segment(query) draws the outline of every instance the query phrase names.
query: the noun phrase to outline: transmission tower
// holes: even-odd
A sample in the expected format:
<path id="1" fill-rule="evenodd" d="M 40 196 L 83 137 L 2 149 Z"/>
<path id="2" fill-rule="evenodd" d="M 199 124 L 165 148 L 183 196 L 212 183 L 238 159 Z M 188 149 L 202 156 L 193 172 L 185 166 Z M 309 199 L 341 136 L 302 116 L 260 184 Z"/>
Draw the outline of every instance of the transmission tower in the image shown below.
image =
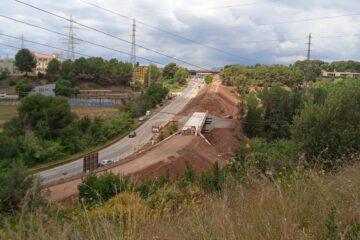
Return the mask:
<path id="1" fill-rule="evenodd" d="M 71 14 L 70 16 L 69 27 L 68 44 L 68 48 L 67 59 L 69 59 L 73 61 L 75 60 L 75 41 L 74 26 L 74 22 Z"/>
<path id="2" fill-rule="evenodd" d="M 307 61 L 310 61 L 311 57 L 311 52 L 312 38 L 312 34 L 310 33 L 308 37 L 308 41 L 307 46 L 308 46 L 307 55 Z"/>
<path id="3" fill-rule="evenodd" d="M 131 58 L 130 60 L 134 67 L 136 66 L 136 21 L 134 17 L 133 21 L 132 30 L 132 39 L 131 54 Z"/>
<path id="4" fill-rule="evenodd" d="M 24 41 L 24 36 L 22 33 L 21 38 L 21 49 L 24 49 L 25 48 Z"/>

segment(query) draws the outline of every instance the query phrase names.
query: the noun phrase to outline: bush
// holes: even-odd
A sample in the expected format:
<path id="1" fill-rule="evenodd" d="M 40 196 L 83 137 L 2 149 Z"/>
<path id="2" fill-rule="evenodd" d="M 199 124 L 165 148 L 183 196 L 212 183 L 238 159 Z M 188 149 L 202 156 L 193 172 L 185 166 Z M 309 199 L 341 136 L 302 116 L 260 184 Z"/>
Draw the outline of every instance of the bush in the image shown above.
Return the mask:
<path id="1" fill-rule="evenodd" d="M 259 102 L 259 101 L 255 95 L 252 94 L 247 97 L 247 105 L 248 111 L 243 123 L 243 128 L 247 136 L 251 138 L 258 136 L 259 136 L 263 133 L 264 127 L 264 122 L 262 118 L 262 114 L 263 110 Z"/>
<path id="2" fill-rule="evenodd" d="M 67 97 L 72 95 L 77 94 L 79 93 L 79 89 L 77 88 L 72 87 L 72 85 L 70 81 L 62 79 L 61 79 L 57 81 L 56 82 L 55 92 L 57 96 L 67 96 Z"/>
<path id="3" fill-rule="evenodd" d="M 11 214 L 17 211 L 21 208 L 21 204 L 27 192 L 32 185 L 33 181 L 32 177 L 28 176 L 24 168 L 21 164 L 14 164 L 9 167 L 1 169 L 0 180 L 0 214 L 6 213 Z"/>
<path id="4" fill-rule="evenodd" d="M 88 206 L 93 206 L 97 204 L 102 204 L 107 201 L 112 197 L 123 192 L 128 191 L 131 187 L 129 181 L 125 178 L 121 177 L 120 175 L 116 175 L 112 173 L 106 173 L 100 176 L 94 175 L 88 176 L 78 187 L 79 193 L 79 197 L 81 202 Z"/>
<path id="5" fill-rule="evenodd" d="M 328 89 L 328 94 L 323 104 L 318 104 L 311 102 L 307 103 L 299 116 L 295 118 L 293 129 L 293 136 L 299 150 L 305 153 L 308 161 L 314 165 L 318 163 L 327 169 L 331 169 L 339 165 L 343 164 L 343 161 L 338 162 L 340 158 L 349 154 L 358 152 L 360 148 L 360 106 L 359 102 L 360 96 L 360 82 L 356 79 L 350 79 L 338 83 Z"/>
<path id="6" fill-rule="evenodd" d="M 174 81 L 177 82 L 182 85 L 186 83 L 186 79 L 188 78 L 189 74 L 188 70 L 184 68 L 179 68 L 176 72 L 174 76 Z"/>
<path id="7" fill-rule="evenodd" d="M 211 84 L 213 80 L 214 76 L 213 78 L 213 75 L 207 75 L 205 78 L 205 83 L 207 84 Z"/>
<path id="8" fill-rule="evenodd" d="M 23 80 L 17 84 L 16 85 L 16 91 L 19 97 L 26 97 L 30 92 L 32 90 L 32 86 L 29 84 L 24 80 Z"/>
<path id="9" fill-rule="evenodd" d="M 258 138 L 260 139 L 253 139 L 245 145 L 240 147 L 236 154 L 236 158 L 239 164 L 247 170 L 252 167 L 256 168 L 259 171 L 264 174 L 269 170 L 275 175 L 282 173 L 291 172 L 297 166 L 296 159 L 296 148 L 294 143 L 290 140 L 284 139 L 280 139 L 276 141 L 272 142 L 267 142 L 266 140 Z"/>

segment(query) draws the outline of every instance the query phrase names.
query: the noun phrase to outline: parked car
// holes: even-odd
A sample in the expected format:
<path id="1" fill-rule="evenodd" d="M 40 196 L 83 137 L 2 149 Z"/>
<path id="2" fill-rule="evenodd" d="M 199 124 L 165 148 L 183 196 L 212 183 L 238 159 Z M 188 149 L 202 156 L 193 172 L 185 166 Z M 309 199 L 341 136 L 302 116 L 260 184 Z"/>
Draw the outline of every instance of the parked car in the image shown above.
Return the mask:
<path id="1" fill-rule="evenodd" d="M 149 111 L 146 111 L 146 116 L 150 116 L 151 115 L 151 111 L 147 110 Z"/>
<path id="2" fill-rule="evenodd" d="M 143 116 L 139 117 L 138 121 L 139 120 L 140 121 L 144 121 L 146 119 L 144 118 L 146 117 Z"/>
<path id="3" fill-rule="evenodd" d="M 102 166 L 106 166 L 114 162 L 111 160 L 104 159 L 106 160 L 102 160 L 100 164 Z"/>
<path id="4" fill-rule="evenodd" d="M 129 138 L 135 138 L 136 136 L 136 132 L 135 131 L 131 131 L 129 134 Z"/>
<path id="5" fill-rule="evenodd" d="M 232 115 L 228 115 L 224 117 L 227 119 L 233 119 L 233 116 Z"/>

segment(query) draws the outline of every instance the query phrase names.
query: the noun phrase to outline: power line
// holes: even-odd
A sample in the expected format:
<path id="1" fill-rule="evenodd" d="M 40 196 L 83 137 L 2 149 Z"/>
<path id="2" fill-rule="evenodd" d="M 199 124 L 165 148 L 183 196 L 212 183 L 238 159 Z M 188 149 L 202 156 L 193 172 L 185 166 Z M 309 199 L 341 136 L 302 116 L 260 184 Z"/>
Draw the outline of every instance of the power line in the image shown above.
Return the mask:
<path id="1" fill-rule="evenodd" d="M 175 60 L 186 64 L 190 66 L 205 70 L 209 70 L 208 69 L 188 62 L 184 60 L 169 55 L 153 49 L 146 47 L 142 45 L 135 44 L 135 46 L 139 47 L 148 51 L 150 51 L 165 57 L 170 58 Z M 133 44 L 130 41 L 120 38 L 111 34 L 95 28 L 89 26 L 78 22 L 74 20 L 73 19 L 73 23 L 90 30 L 95 31 L 97 32 L 113 38 L 129 44 Z M 71 20 L 65 17 L 61 16 L 57 14 L 32 5 L 19 0 L 12 0 L 14 1 L 29 7 L 56 17 L 67 21 L 71 21 Z"/>
<path id="2" fill-rule="evenodd" d="M 238 26 L 228 27 L 214 28 L 210 29 L 212 28 L 207 29 L 208 31 L 221 30 L 227 30 L 245 27 L 258 27 L 275 25 L 279 25 L 293 23 L 309 22 L 326 20 L 331 19 L 348 17 L 355 16 L 359 16 L 360 14 L 360 13 L 350 13 L 352 14 L 347 14 L 331 16 L 322 17 L 312 18 L 297 19 L 293 20 L 283 21 L 267 23 L 261 23 L 249 25 Z M 192 30 L 190 31 L 182 31 L 182 33 L 186 32 L 189 33 L 197 30 Z"/>
<path id="3" fill-rule="evenodd" d="M 68 50 L 61 48 L 46 44 L 24 39 L 25 42 L 27 42 L 35 44 L 42 46 L 48 47 L 54 49 L 66 52 L 68 52 Z M 14 36 L 13 36 L 6 34 L 0 33 L 0 35 L 15 39 L 20 40 L 21 40 L 21 38 Z M 74 52 L 75 54 L 87 57 L 92 57 L 89 55 L 77 52 Z"/>
<path id="4" fill-rule="evenodd" d="M 172 36 L 181 39 L 188 41 L 203 47 L 217 51 L 234 57 L 240 58 L 247 61 L 248 62 L 255 62 L 255 60 L 238 56 L 232 53 L 222 50 L 218 48 L 201 43 L 197 41 L 169 31 L 149 24 L 142 21 L 137 20 L 138 23 L 143 25 L 147 27 Z M 119 13 L 109 9 L 107 9 L 99 5 L 87 2 L 88 1 L 80 0 L 82 2 L 86 4 L 102 10 L 113 14 L 129 20 L 132 20 L 132 18 Z M 279 1 L 283 1 L 281 0 L 276 0 Z"/>
<path id="5" fill-rule="evenodd" d="M 0 18 L 1 17 L 20 23 L 36 28 L 50 32 L 58 35 L 67 37 L 68 35 L 43 27 L 33 24 L 6 16 L 0 14 Z M 81 39 L 76 37 L 74 37 L 74 39 L 79 41 L 93 45 L 99 47 L 112 51 L 124 54 L 130 56 L 131 56 L 131 54 L 126 52 L 108 47 L 104 45 L 88 41 L 88 40 Z M 165 64 L 152 60 L 148 59 L 144 57 L 137 57 L 139 58 L 156 64 L 163 65 Z"/>
<path id="6" fill-rule="evenodd" d="M 250 6 L 263 4 L 270 3 L 274 3 L 282 1 L 285 1 L 283 0 L 273 0 L 271 1 L 262 1 L 247 3 L 232 5 L 220 6 L 216 7 L 202 8 L 190 10 L 171 11 L 167 11 L 159 12 L 151 14 L 147 14 L 137 15 L 137 17 L 140 16 L 149 16 L 160 15 L 175 14 L 184 13 L 195 12 L 213 10 L 226 9 L 231 8 L 229 9 L 245 6 Z M 79 0 L 81 1 L 83 0 Z"/>

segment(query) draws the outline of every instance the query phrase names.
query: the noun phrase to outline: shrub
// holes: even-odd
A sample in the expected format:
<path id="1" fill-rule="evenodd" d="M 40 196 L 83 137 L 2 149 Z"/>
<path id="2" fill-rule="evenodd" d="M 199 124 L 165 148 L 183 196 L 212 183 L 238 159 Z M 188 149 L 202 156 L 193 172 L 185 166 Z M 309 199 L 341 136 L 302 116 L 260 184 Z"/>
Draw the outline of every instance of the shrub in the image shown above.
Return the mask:
<path id="1" fill-rule="evenodd" d="M 241 147 L 237 152 L 236 156 L 238 163 L 242 165 L 247 171 L 250 167 L 254 167 L 262 173 L 265 174 L 269 169 L 275 175 L 280 173 L 291 172 L 297 166 L 296 159 L 296 148 L 294 144 L 291 140 L 282 139 L 272 142 L 268 142 L 263 139 L 252 139 L 249 143 Z"/>
<path id="2" fill-rule="evenodd" d="M 106 173 L 100 176 L 95 175 L 91 175 L 86 178 L 78 187 L 80 200 L 87 206 L 93 206 L 97 204 L 102 204 L 107 201 L 112 197 L 128 190 L 131 188 L 129 181 L 125 178 L 119 175 L 116 175 L 110 172 L 111 173 Z"/>
<path id="3" fill-rule="evenodd" d="M 263 109 L 259 106 L 260 104 L 256 96 L 252 94 L 247 97 L 247 105 L 248 111 L 243 123 L 243 128 L 248 137 L 252 138 L 253 137 L 260 136 L 264 129 L 264 120 L 262 119 L 262 115 Z"/>
<path id="4" fill-rule="evenodd" d="M 32 86 L 29 84 L 24 80 L 23 80 L 17 84 L 16 85 L 16 91 L 19 97 L 24 97 L 28 95 L 32 89 Z"/>
<path id="5" fill-rule="evenodd" d="M 319 105 L 312 102 L 307 103 L 299 116 L 295 118 L 293 129 L 293 136 L 299 150 L 305 153 L 308 161 L 313 165 L 317 163 L 328 169 L 330 169 L 344 162 L 338 159 L 346 155 L 360 151 L 360 106 L 359 102 L 360 96 L 360 82 L 356 79 L 350 79 L 336 84 L 328 89 L 328 94 L 323 105 Z"/>
<path id="6" fill-rule="evenodd" d="M 9 167 L 1 169 L 0 180 L 0 214 L 5 213 L 10 214 L 15 212 L 13 211 L 18 211 L 23 200 L 28 190 L 32 185 L 33 181 L 32 177 L 28 176 L 24 168 L 21 164 L 15 163 Z"/>
<path id="7" fill-rule="evenodd" d="M 67 97 L 72 95 L 77 94 L 79 93 L 79 89 L 77 88 L 72 87 L 72 85 L 70 81 L 62 79 L 61 79 L 57 81 L 56 80 L 56 84 L 55 91 L 56 95 L 61 96 L 67 96 Z"/>
<path id="8" fill-rule="evenodd" d="M 213 78 L 213 75 L 207 75 L 205 78 L 205 83 L 207 84 L 211 84 L 213 80 L 214 76 Z"/>

